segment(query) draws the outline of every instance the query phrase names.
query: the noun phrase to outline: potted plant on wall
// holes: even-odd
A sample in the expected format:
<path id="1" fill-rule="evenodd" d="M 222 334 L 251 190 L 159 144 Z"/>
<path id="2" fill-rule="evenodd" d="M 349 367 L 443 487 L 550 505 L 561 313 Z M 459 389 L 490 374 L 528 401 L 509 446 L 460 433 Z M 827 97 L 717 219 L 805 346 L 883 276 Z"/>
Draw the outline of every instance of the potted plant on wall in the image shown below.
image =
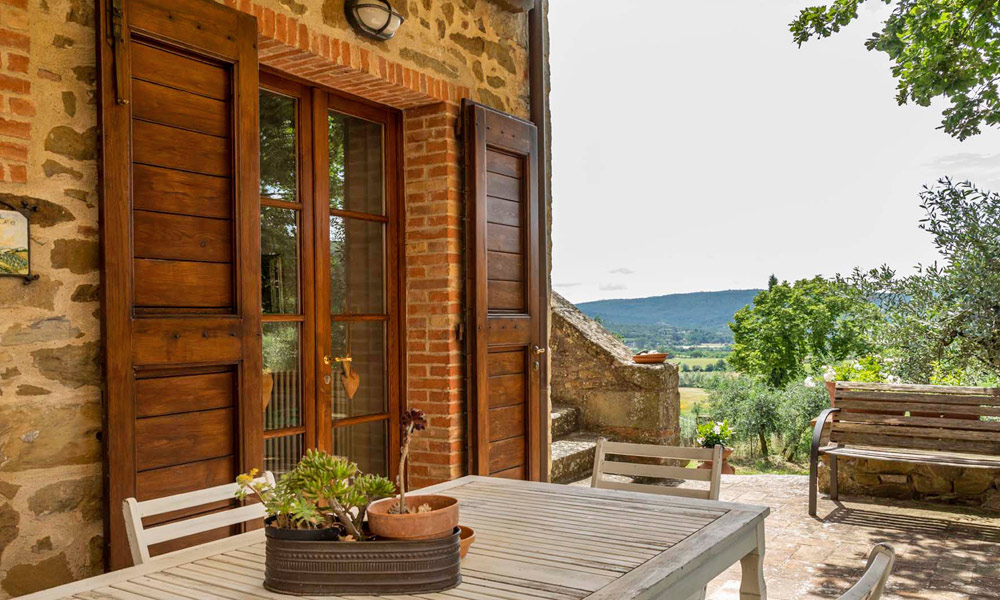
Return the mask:
<path id="1" fill-rule="evenodd" d="M 413 540 L 423 540 L 447 537 L 458 526 L 459 508 L 457 499 L 441 495 L 418 495 L 407 498 L 405 488 L 405 475 L 410 443 L 414 434 L 426 428 L 427 423 L 425 413 L 418 409 L 410 409 L 401 416 L 402 438 L 399 473 L 397 479 L 398 497 L 373 503 L 368 509 L 368 522 L 372 532 L 377 536 L 388 539 Z"/>
<path id="2" fill-rule="evenodd" d="M 294 469 L 284 475 L 274 484 L 253 481 L 256 471 L 239 476 L 237 498 L 254 498 L 263 503 L 267 516 L 265 520 L 265 588 L 273 591 L 301 595 L 415 593 L 447 590 L 460 583 L 459 557 L 461 537 L 456 529 L 448 536 L 420 542 L 384 540 L 373 534 L 364 522 L 372 502 L 394 495 L 395 487 L 391 481 L 381 476 L 360 473 L 355 463 L 317 450 L 309 450 Z"/>
<path id="3" fill-rule="evenodd" d="M 697 427 L 697 443 L 705 448 L 713 448 L 717 445 L 723 445 L 721 473 L 726 474 L 735 474 L 735 469 L 727 461 L 734 451 L 730 446 L 734 431 L 725 420 L 720 422 L 706 422 Z M 697 468 L 702 469 L 712 469 L 712 461 L 703 461 Z"/>

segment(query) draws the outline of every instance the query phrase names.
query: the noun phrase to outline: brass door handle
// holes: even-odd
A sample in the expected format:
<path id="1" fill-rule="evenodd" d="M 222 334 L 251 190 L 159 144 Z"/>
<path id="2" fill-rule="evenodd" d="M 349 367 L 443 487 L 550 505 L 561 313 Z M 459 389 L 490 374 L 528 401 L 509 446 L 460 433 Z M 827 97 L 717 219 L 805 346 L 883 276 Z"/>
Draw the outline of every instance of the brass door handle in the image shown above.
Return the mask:
<path id="1" fill-rule="evenodd" d="M 323 356 L 323 361 L 325 365 L 330 365 L 332 361 L 331 355 L 327 354 Z"/>
<path id="2" fill-rule="evenodd" d="M 533 347 L 533 351 L 535 355 L 542 355 L 546 353 L 547 349 L 548 348 L 540 347 L 536 345 L 536 346 Z"/>

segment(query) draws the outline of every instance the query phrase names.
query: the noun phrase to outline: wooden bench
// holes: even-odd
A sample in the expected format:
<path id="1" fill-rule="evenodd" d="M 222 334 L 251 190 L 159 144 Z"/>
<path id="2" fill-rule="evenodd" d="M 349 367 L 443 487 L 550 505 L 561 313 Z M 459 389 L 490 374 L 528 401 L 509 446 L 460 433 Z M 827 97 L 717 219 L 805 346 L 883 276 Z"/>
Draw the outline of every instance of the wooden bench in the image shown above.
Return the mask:
<path id="1" fill-rule="evenodd" d="M 820 414 L 815 425 L 810 460 L 809 514 L 816 516 L 818 463 L 822 454 L 830 457 L 830 497 L 834 500 L 838 499 L 837 458 L 842 457 L 967 468 L 1000 468 L 1000 389 L 995 388 L 838 382 L 834 390 L 831 407 Z M 829 444 L 822 445 L 824 427 L 830 421 Z"/>

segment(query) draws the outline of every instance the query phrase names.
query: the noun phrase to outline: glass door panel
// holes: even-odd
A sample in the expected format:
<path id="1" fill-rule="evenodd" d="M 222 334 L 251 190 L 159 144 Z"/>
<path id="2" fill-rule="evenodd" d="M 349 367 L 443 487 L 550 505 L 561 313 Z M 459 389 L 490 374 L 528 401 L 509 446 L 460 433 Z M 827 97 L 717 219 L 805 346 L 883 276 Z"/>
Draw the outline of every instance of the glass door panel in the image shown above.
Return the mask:
<path id="1" fill-rule="evenodd" d="M 397 112 L 359 103 L 310 86 L 285 80 L 264 70 L 260 75 L 260 179 L 262 352 L 264 373 L 262 384 L 264 466 L 279 475 L 293 467 L 306 449 L 315 447 L 351 458 L 365 471 L 395 476 L 395 459 L 398 455 L 400 350 L 397 296 L 399 292 L 396 169 L 400 124 Z"/>
<path id="2" fill-rule="evenodd" d="M 384 125 L 330 110 L 327 116 L 330 197 L 329 201 L 331 346 L 335 355 L 331 391 L 332 438 L 334 451 L 355 460 L 363 471 L 388 474 L 387 454 L 389 413 L 389 348 L 387 333 L 390 315 L 387 303 L 387 234 Z"/>
<path id="3" fill-rule="evenodd" d="M 333 332 L 333 346 L 335 355 L 339 357 L 352 356 L 351 377 L 358 383 L 352 399 L 348 397 L 347 391 L 349 387 L 345 380 L 348 376 L 342 366 L 334 369 L 334 383 L 332 392 L 333 404 L 333 420 L 387 413 L 386 364 L 386 354 L 385 323 L 381 321 L 339 321 L 334 323 Z"/>
<path id="4" fill-rule="evenodd" d="M 380 315 L 385 314 L 385 223 L 330 215 L 330 231 L 331 313 L 336 314 L 361 314 Z"/>
<path id="5" fill-rule="evenodd" d="M 262 347 L 263 357 L 262 400 L 264 404 L 264 467 L 277 475 L 286 472 L 297 462 L 303 451 L 306 427 L 304 412 L 307 399 L 303 366 L 303 326 L 305 322 L 301 290 L 302 244 L 300 226 L 302 212 L 298 158 L 299 132 L 299 98 L 262 88 L 259 93 L 260 121 L 261 211 L 261 235 Z"/>

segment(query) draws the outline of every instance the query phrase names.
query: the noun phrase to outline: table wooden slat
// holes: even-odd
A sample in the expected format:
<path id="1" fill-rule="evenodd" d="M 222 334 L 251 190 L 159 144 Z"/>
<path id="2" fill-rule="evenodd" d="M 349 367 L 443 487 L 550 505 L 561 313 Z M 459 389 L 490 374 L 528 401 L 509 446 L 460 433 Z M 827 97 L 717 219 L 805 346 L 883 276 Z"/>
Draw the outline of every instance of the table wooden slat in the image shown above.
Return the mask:
<path id="1" fill-rule="evenodd" d="M 683 498 L 477 477 L 467 477 L 424 490 L 452 495 L 461 500 L 461 521 L 477 530 L 477 541 L 462 564 L 463 582 L 458 588 L 440 593 L 381 597 L 391 600 L 558 600 L 650 598 L 669 592 L 695 593 L 711 578 L 752 551 L 760 550 L 758 535 L 768 508 Z M 194 600 L 287 600 L 290 596 L 270 592 L 263 587 L 264 550 L 263 533 L 257 531 L 158 557 L 152 562 L 29 596 L 24 600 L 52 600 L 60 598 L 123 600 L 164 600 L 175 598 Z M 369 598 L 362 596 L 342 596 L 345 600 Z"/>

